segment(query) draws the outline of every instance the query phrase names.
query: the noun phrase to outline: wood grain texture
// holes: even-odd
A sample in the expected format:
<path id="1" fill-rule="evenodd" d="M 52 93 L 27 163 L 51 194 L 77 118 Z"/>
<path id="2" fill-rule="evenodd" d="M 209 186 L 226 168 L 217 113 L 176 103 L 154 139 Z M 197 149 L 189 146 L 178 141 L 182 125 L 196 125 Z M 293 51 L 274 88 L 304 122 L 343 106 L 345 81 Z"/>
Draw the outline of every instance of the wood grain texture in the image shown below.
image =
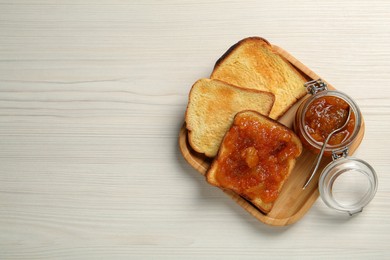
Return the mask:
<path id="1" fill-rule="evenodd" d="M 283 1 L 152 1 L 100 0 L 96 1 L 0 0 L 0 259 L 172 259 L 195 258 L 251 259 L 260 257 L 308 259 L 317 258 L 336 258 L 388 259 L 390 255 L 388 243 L 390 236 L 390 183 L 388 158 L 390 143 L 390 41 L 390 2 L 384 0 L 364 1 Z M 261 36 L 282 47 L 338 89 L 347 93 L 357 101 L 365 118 L 366 128 L 364 140 L 355 155 L 373 165 L 379 176 L 379 188 L 375 198 L 362 214 L 352 218 L 331 211 L 318 199 L 302 220 L 289 227 L 273 228 L 259 222 L 216 188 L 204 184 L 204 179 L 183 160 L 178 147 L 177 134 L 182 124 L 189 90 L 195 80 L 209 75 L 216 59 L 233 43 L 245 37 L 254 35 Z"/>

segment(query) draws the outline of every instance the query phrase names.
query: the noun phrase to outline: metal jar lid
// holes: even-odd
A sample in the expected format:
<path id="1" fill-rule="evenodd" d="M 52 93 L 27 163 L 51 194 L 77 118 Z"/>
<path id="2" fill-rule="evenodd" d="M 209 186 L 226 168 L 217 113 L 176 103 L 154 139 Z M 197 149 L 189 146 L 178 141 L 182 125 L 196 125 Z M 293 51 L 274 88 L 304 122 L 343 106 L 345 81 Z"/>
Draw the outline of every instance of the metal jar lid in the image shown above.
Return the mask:
<path id="1" fill-rule="evenodd" d="M 324 168 L 319 179 L 319 186 L 320 196 L 327 206 L 336 210 L 349 213 L 351 216 L 362 211 L 365 206 L 372 200 L 376 193 L 378 184 L 377 176 L 375 170 L 365 161 L 352 157 L 347 157 L 347 150 L 342 156 L 333 154 L 333 161 Z"/>

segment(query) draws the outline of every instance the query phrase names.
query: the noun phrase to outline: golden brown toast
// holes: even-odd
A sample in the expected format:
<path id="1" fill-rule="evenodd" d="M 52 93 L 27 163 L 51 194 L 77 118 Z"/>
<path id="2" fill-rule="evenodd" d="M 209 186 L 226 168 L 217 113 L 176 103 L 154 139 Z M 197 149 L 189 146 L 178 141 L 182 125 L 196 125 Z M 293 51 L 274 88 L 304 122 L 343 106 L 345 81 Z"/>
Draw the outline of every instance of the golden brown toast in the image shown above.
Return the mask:
<path id="1" fill-rule="evenodd" d="M 282 58 L 278 53 L 274 51 L 271 44 L 263 38 L 257 37 L 250 37 L 242 40 L 231 47 L 216 63 L 210 78 L 220 80 L 239 87 L 272 92 L 275 96 L 275 102 L 270 114 L 270 118 L 277 119 L 283 115 L 295 102 L 306 94 L 306 90 L 304 87 L 305 80 L 301 74 L 289 63 Z"/>
<path id="2" fill-rule="evenodd" d="M 260 114 L 254 111 L 242 111 L 235 116 L 233 124 L 224 137 L 219 151 L 206 174 L 207 181 L 212 185 L 235 192 L 249 201 L 258 208 L 265 213 L 270 212 L 276 200 L 283 185 L 289 176 L 295 164 L 296 158 L 302 153 L 302 145 L 299 139 L 292 130 L 283 125 L 278 122 Z"/>
<path id="3" fill-rule="evenodd" d="M 244 110 L 254 110 L 264 115 L 268 115 L 274 102 L 274 94 L 252 89 L 245 89 L 234 86 L 218 80 L 206 79 L 200 79 L 193 85 L 189 95 L 189 100 L 185 116 L 186 126 L 188 130 L 188 137 L 191 147 L 196 151 L 204 154 L 209 157 L 214 157 L 217 153 L 224 135 L 232 123 L 237 112 Z"/>

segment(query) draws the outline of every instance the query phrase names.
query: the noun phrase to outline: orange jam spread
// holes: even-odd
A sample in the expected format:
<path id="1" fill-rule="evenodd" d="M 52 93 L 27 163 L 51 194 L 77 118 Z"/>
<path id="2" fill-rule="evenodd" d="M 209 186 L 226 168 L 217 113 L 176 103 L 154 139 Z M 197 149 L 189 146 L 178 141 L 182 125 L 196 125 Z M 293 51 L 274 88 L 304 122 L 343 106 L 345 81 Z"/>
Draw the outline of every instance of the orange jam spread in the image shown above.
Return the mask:
<path id="1" fill-rule="evenodd" d="M 343 99 L 332 96 L 324 96 L 313 101 L 309 106 L 305 115 L 304 123 L 307 133 L 316 141 L 322 143 L 332 131 L 342 126 L 347 118 L 348 114 L 348 104 Z M 347 140 L 349 136 L 353 133 L 355 125 L 355 116 L 352 111 L 348 125 L 341 131 L 331 136 L 328 145 L 337 145 Z"/>
<path id="2" fill-rule="evenodd" d="M 286 127 L 272 123 L 263 123 L 249 117 L 244 117 L 236 118 L 233 125 L 227 133 L 224 139 L 221 152 L 218 158 L 218 162 L 220 169 L 216 177 L 222 187 L 230 189 L 243 196 L 252 199 L 260 197 L 263 202 L 268 203 L 275 201 L 279 194 L 279 189 L 281 182 L 283 182 L 288 172 L 290 158 L 294 159 L 300 154 L 300 150 L 297 144 L 292 141 L 292 134 Z"/>

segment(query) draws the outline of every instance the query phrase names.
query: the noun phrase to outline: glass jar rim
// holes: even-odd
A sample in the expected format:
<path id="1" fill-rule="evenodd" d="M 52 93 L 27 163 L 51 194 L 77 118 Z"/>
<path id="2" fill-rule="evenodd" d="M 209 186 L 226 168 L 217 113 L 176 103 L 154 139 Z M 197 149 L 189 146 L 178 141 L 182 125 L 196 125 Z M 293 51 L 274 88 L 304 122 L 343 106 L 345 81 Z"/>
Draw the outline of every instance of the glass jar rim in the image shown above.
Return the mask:
<path id="1" fill-rule="evenodd" d="M 319 189 L 320 195 L 325 204 L 329 207 L 343 212 L 347 212 L 351 215 L 361 212 L 366 205 L 373 199 L 377 191 L 378 183 L 377 176 L 375 170 L 366 162 L 360 159 L 353 157 L 347 157 L 335 160 L 326 166 L 322 172 L 319 181 Z M 341 203 L 334 197 L 333 190 L 333 186 L 337 178 L 344 174 L 349 172 L 354 172 L 354 174 L 361 174 L 365 177 L 368 184 L 368 189 L 364 195 L 355 203 L 350 205 L 346 205 Z"/>

